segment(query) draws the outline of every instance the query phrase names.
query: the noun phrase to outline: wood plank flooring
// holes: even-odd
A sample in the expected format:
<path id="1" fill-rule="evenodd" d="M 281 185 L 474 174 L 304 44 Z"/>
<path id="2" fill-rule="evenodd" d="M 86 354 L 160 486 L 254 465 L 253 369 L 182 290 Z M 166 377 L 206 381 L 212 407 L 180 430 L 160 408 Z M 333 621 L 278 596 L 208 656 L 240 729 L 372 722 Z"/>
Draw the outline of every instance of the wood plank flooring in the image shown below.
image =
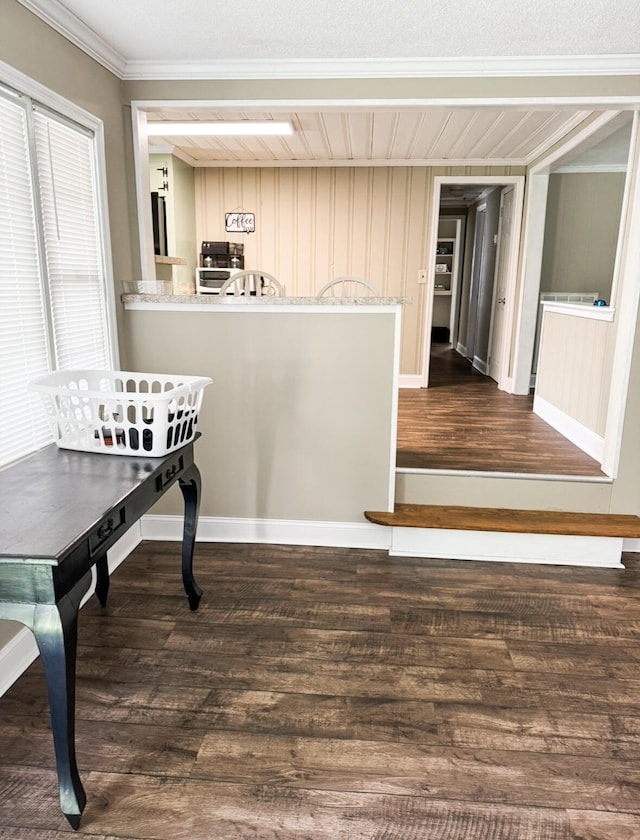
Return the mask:
<path id="1" fill-rule="evenodd" d="M 625 554 L 626 571 L 398 558 L 381 551 L 261 545 L 203 544 L 196 548 L 195 569 L 205 594 L 199 611 L 191 614 L 181 589 L 177 544 L 142 543 L 113 576 L 109 606 L 103 611 L 93 598 L 81 611 L 77 696 L 78 760 L 89 798 L 78 838 L 97 840 L 249 840 L 638 840 L 640 823 L 640 558 Z M 62 840 L 74 835 L 59 811 L 44 680 L 38 660 L 0 701 L 0 837 L 9 840 Z"/>
<path id="2" fill-rule="evenodd" d="M 516 396 L 499 391 L 494 381 L 475 370 L 470 363 L 448 345 L 434 343 L 431 354 L 430 385 L 428 389 L 401 389 L 399 397 L 397 456 L 397 466 L 401 468 L 465 470 L 604 477 L 599 464 L 532 412 L 533 398 L 529 396 Z"/>

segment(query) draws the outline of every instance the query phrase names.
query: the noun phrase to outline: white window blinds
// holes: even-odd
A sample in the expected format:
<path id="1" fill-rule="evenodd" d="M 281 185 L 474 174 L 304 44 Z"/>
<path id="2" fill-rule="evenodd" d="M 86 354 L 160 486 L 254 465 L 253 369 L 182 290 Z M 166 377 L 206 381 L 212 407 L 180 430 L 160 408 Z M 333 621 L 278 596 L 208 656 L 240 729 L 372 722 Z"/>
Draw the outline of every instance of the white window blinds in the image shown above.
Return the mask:
<path id="1" fill-rule="evenodd" d="M 0 463 L 7 463 L 44 445 L 50 438 L 50 432 L 38 396 L 27 393 L 26 384 L 31 378 L 49 372 L 50 365 L 38 253 L 36 227 L 27 131 L 27 114 L 20 103 L 0 97 Z"/>
<path id="2" fill-rule="evenodd" d="M 28 97 L 17 96 L 0 88 L 0 466 L 44 446 L 52 439 L 39 397 L 26 391 L 29 380 L 52 370 L 68 368 L 112 368 L 112 357 L 107 319 L 104 265 L 96 186 L 95 142 L 92 133 L 32 104 Z"/>
<path id="3" fill-rule="evenodd" d="M 102 261 L 98 229 L 92 137 L 37 110 L 34 115 L 38 178 L 49 295 L 51 307 L 56 368 L 109 368 L 109 360 Z"/>

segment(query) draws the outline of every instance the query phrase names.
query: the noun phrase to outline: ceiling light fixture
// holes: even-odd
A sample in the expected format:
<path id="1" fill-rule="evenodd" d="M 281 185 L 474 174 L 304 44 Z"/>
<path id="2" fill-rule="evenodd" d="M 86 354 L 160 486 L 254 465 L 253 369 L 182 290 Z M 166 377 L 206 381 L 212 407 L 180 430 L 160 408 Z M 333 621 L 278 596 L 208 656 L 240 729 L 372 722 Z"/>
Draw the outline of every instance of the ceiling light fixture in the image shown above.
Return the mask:
<path id="1" fill-rule="evenodd" d="M 276 135 L 280 136 L 293 134 L 293 128 L 290 122 L 262 121 L 240 121 L 236 122 L 224 121 L 213 122 L 195 121 L 174 122 L 152 121 L 147 123 L 147 135 L 152 136 L 166 136 L 170 135 L 193 136 L 253 136 Z"/>

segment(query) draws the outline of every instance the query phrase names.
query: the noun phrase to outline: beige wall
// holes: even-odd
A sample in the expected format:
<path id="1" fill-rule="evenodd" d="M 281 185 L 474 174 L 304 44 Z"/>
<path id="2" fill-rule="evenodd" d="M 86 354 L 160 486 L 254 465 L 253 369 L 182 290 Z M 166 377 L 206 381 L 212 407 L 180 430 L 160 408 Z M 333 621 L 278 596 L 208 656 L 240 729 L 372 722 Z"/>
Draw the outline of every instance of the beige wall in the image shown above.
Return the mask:
<path id="1" fill-rule="evenodd" d="M 499 507 L 510 509 L 555 510 L 602 513 L 621 512 L 620 504 L 625 505 L 624 499 L 620 499 L 614 508 L 612 504 L 612 486 L 608 484 L 598 484 L 579 481 L 568 481 L 520 479 L 493 477 L 480 477 L 472 475 L 435 475 L 399 474 L 396 483 L 396 503 L 430 504 Z M 640 508 L 627 505 L 626 512 L 638 514 Z"/>
<path id="2" fill-rule="evenodd" d="M 205 168 L 195 171 L 197 241 L 233 239 L 245 243 L 245 267 L 262 268 L 284 284 L 288 295 L 313 296 L 326 281 L 342 275 L 355 275 L 368 279 L 382 295 L 411 297 L 413 304 L 405 308 L 403 319 L 401 374 L 422 373 L 425 311 L 425 285 L 418 285 L 418 270 L 431 267 L 433 257 L 427 254 L 435 175 L 496 175 L 513 174 L 512 168 L 488 168 L 362 167 L 335 168 Z M 227 236 L 224 227 L 225 213 L 239 208 L 256 214 L 256 233 L 239 238 Z"/>
<path id="3" fill-rule="evenodd" d="M 364 522 L 364 509 L 387 510 L 395 456 L 393 428 L 395 419 L 394 370 L 395 315 L 392 311 L 339 313 L 326 306 L 320 313 L 259 311 L 219 312 L 202 305 L 197 311 L 126 311 L 129 357 L 137 370 L 210 376 L 215 381 L 207 388 L 198 427 L 203 436 L 197 445 L 197 462 L 203 478 L 202 516 L 341 522 Z M 182 506 L 178 490 L 162 499 L 153 512 L 181 514 Z"/>
<path id="4" fill-rule="evenodd" d="M 214 99 L 235 101 L 240 100 L 274 100 L 290 99 L 308 102 L 317 99 L 337 100 L 367 98 L 373 100 L 393 99 L 406 101 L 412 98 L 449 101 L 456 98 L 466 103 L 476 97 L 495 99 L 506 97 L 526 99 L 533 97 L 580 97 L 585 101 L 601 97 L 622 96 L 637 97 L 640 89 L 640 74 L 633 76 L 617 76 L 501 78 L 496 77 L 436 78 L 300 79 L 188 80 L 133 80 L 123 83 L 127 101 L 163 99 L 181 100 Z"/>
<path id="5" fill-rule="evenodd" d="M 541 281 L 541 292 L 597 292 L 609 303 L 614 268 L 624 187 L 626 176 L 624 172 L 610 173 L 558 173 L 550 175 Z"/>

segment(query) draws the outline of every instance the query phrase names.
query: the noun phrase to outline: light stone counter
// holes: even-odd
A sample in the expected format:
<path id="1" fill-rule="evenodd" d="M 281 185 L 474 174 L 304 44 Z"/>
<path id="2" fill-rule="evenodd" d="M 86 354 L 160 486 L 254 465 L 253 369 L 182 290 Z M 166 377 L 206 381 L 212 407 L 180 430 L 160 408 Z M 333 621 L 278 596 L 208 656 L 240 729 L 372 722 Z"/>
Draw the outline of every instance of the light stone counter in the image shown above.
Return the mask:
<path id="1" fill-rule="evenodd" d="M 254 306 L 263 307 L 284 306 L 288 307 L 301 306 L 335 307 L 348 306 L 392 306 L 411 303 L 413 299 L 406 297 L 360 297 L 356 298 L 330 297 L 319 298 L 315 297 L 257 296 L 237 296 L 233 295 L 223 296 L 207 294 L 197 295 L 165 295 L 143 294 L 124 294 L 121 299 L 127 308 L 130 304 L 155 304 L 172 306 L 176 305 L 228 307 L 229 306 Z"/>

